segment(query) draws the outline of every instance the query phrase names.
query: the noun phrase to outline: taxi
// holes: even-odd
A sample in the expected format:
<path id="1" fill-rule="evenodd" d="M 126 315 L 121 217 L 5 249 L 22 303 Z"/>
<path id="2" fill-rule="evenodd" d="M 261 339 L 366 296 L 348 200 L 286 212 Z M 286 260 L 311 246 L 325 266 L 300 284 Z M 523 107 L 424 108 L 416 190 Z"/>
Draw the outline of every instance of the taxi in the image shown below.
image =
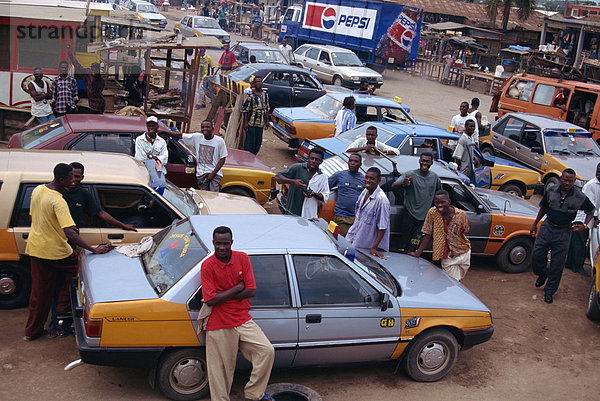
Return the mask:
<path id="1" fill-rule="evenodd" d="M 430 169 L 440 177 L 443 188 L 449 192 L 452 205 L 465 211 L 470 227 L 467 237 L 471 241 L 472 254 L 494 256 L 499 268 L 508 273 L 518 273 L 526 271 L 530 267 L 533 247 L 533 239 L 529 233 L 538 211 L 537 207 L 525 200 L 508 193 L 481 188 L 473 188 L 468 184 L 469 180 L 462 174 L 451 169 L 443 162 L 436 160 Z M 380 185 L 388 197 L 391 206 L 390 249 L 399 250 L 402 233 L 402 216 L 404 209 L 402 190 L 392 190 L 391 185 L 397 178 L 400 172 L 418 168 L 418 158 L 411 156 L 391 156 L 385 157 L 369 155 L 363 155 L 361 171 L 363 175 L 371 167 L 378 167 L 382 173 L 382 180 Z M 329 176 L 338 171 L 347 170 L 348 154 L 341 154 L 327 159 L 320 165 L 320 169 Z M 331 196 L 329 200 L 320 211 L 319 216 L 328 222 L 334 218 L 335 196 Z M 280 193 L 278 201 L 285 205 L 285 197 Z"/>
<path id="2" fill-rule="evenodd" d="M 507 113 L 492 126 L 490 135 L 480 136 L 480 145 L 482 152 L 490 154 L 498 154 L 506 156 L 539 172 L 542 176 L 542 181 L 546 188 L 551 185 L 559 185 L 559 178 L 563 170 L 571 167 L 577 174 L 575 185 L 582 188 L 586 181 L 595 176 L 596 166 L 600 153 L 600 147 L 594 140 L 591 133 L 583 128 L 567 122 L 553 118 L 533 114 L 521 113 Z"/>
<path id="3" fill-rule="evenodd" d="M 413 380 L 428 382 L 439 380 L 451 372 L 460 352 L 490 339 L 494 330 L 490 310 L 464 286 L 447 275 L 428 261 L 390 252 L 385 260 L 371 257 L 367 250 L 354 249 L 343 237 L 332 234 L 324 221 L 315 222 L 292 216 L 270 215 L 264 216 L 191 216 L 153 235 L 153 247 L 140 257 L 130 258 L 114 250 L 104 255 L 82 254 L 79 278 L 70 287 L 77 343 L 82 362 L 96 365 L 152 367 L 151 380 L 166 397 L 175 400 L 190 400 L 209 396 L 204 333 L 197 335 L 197 319 L 202 303 L 201 263 L 213 253 L 212 234 L 215 227 L 225 225 L 232 229 L 236 250 L 247 253 L 252 264 L 257 288 L 250 313 L 275 348 L 274 369 L 320 365 L 352 364 L 393 359 Z M 239 354 L 238 367 L 250 366 Z M 260 237 L 256 233 L 256 227 L 260 227 Z"/>
<path id="4" fill-rule="evenodd" d="M 82 187 L 90 192 L 102 209 L 120 221 L 135 225 L 137 232 L 129 231 L 101 224 L 95 217 L 86 219 L 80 230 L 80 235 L 88 244 L 113 243 L 135 243 L 145 236 L 151 235 L 175 221 L 194 214 L 253 213 L 266 214 L 265 210 L 254 199 L 215 192 L 190 190 L 183 191 L 168 181 L 164 192 L 161 196 L 149 184 L 150 180 L 148 172 L 144 165 L 128 155 L 93 152 L 0 150 L 0 239 L 0 310 L 24 306 L 29 298 L 31 282 L 25 251 L 31 220 L 29 213 L 31 194 L 36 186 L 53 181 L 52 170 L 57 163 L 81 162 L 85 169 Z"/>
<path id="5" fill-rule="evenodd" d="M 600 320 L 600 225 L 591 229 L 590 236 L 589 249 L 590 253 L 589 257 L 592 265 L 592 279 L 590 284 L 586 306 L 586 313 L 587 317 L 593 320 Z"/>
<path id="6" fill-rule="evenodd" d="M 176 34 L 178 33 L 186 37 L 215 36 L 222 44 L 230 41 L 230 35 L 220 27 L 216 19 L 209 17 L 193 15 L 184 15 L 180 21 L 174 23 L 173 29 Z"/>

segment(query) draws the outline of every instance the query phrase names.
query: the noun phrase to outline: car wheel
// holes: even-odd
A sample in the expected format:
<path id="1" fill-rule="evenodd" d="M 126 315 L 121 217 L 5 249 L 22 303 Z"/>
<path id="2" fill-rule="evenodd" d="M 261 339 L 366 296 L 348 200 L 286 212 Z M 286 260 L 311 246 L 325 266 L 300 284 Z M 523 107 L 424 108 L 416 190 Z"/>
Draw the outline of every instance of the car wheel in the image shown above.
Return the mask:
<path id="1" fill-rule="evenodd" d="M 589 319 L 596 320 L 600 320 L 600 307 L 599 303 L 600 301 L 598 295 L 598 289 L 596 285 L 596 274 L 593 274 L 592 281 L 590 285 L 587 304 L 586 305 L 586 315 Z"/>
<path id="2" fill-rule="evenodd" d="M 222 192 L 226 193 L 254 198 L 254 195 L 248 189 L 239 187 L 229 187 L 222 189 Z"/>
<path id="3" fill-rule="evenodd" d="M 418 335 L 410 345 L 404 361 L 406 373 L 413 379 L 422 382 L 431 382 L 439 380 L 445 376 L 455 364 L 459 348 L 458 342 L 454 335 L 447 330 L 443 329 L 434 329 Z"/>
<path id="4" fill-rule="evenodd" d="M 338 86 L 342 86 L 342 81 L 341 77 L 337 76 L 334 76 L 333 81 L 333 85 Z"/>
<path id="5" fill-rule="evenodd" d="M 501 270 L 508 273 L 519 273 L 523 272 L 529 268 L 531 264 L 533 245 L 531 239 L 521 236 L 522 237 L 517 237 L 510 240 L 501 248 L 497 255 L 497 263 Z"/>
<path id="6" fill-rule="evenodd" d="M 494 150 L 492 146 L 485 146 L 483 148 L 482 146 L 481 152 L 484 154 L 482 155 L 494 156 L 495 154 Z"/>
<path id="7" fill-rule="evenodd" d="M 544 191 L 546 191 L 551 187 L 556 185 L 560 185 L 560 181 L 558 177 L 554 176 L 552 176 L 547 179 L 544 185 Z"/>
<path id="8" fill-rule="evenodd" d="M 265 392 L 270 395 L 273 399 L 283 401 L 322 401 L 322 397 L 312 389 L 302 385 L 290 383 L 278 383 L 267 386 Z"/>
<path id="9" fill-rule="evenodd" d="M 519 197 L 523 197 L 522 189 L 518 186 L 514 184 L 504 184 L 500 189 L 500 191 L 506 192 Z"/>
<path id="10" fill-rule="evenodd" d="M 24 265 L 9 263 L 2 263 L 0 266 L 0 309 L 12 309 L 26 305 L 31 291 L 31 278 L 28 270 Z"/>
<path id="11" fill-rule="evenodd" d="M 304 68 L 303 64 L 301 63 L 296 63 L 296 66 L 300 68 Z"/>
<path id="12" fill-rule="evenodd" d="M 160 359 L 157 369 L 157 383 L 160 390 L 165 396 L 173 400 L 180 401 L 196 400 L 208 396 L 209 392 L 206 359 L 204 350 L 199 348 L 186 348 L 167 353 Z"/>

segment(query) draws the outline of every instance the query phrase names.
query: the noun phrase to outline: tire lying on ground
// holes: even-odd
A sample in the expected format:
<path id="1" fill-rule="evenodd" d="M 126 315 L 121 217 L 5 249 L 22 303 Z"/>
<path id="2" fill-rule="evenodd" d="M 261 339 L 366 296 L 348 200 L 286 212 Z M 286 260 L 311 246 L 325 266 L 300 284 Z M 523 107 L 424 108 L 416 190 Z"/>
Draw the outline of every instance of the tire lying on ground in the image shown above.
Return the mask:
<path id="1" fill-rule="evenodd" d="M 323 401 L 321 396 L 313 390 L 305 386 L 291 383 L 278 383 L 267 386 L 265 392 L 277 401 Z"/>

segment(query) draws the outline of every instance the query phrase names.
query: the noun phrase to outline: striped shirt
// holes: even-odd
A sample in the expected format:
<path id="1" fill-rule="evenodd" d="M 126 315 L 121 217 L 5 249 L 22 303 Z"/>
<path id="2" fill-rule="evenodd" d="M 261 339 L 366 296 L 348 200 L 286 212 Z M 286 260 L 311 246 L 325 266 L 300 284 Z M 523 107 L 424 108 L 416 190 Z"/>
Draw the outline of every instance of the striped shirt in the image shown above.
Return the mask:
<path id="1" fill-rule="evenodd" d="M 336 126 L 334 135 L 336 136 L 342 133 L 355 127 L 357 119 L 353 111 L 345 108 L 342 108 L 337 114 L 335 120 L 335 124 Z"/>
<path id="2" fill-rule="evenodd" d="M 77 81 L 71 76 L 67 75 L 64 79 L 60 76 L 55 78 L 52 84 L 52 91 L 55 104 L 54 108 L 57 113 L 66 113 L 69 107 L 74 108 L 79 99 L 77 93 Z"/>
<path id="3" fill-rule="evenodd" d="M 248 122 L 248 126 L 260 127 L 264 127 L 267 122 L 267 118 L 269 107 L 269 101 L 268 94 L 263 90 L 261 94 L 258 94 L 253 91 L 247 97 L 243 107 L 243 112 L 249 113 Z"/>

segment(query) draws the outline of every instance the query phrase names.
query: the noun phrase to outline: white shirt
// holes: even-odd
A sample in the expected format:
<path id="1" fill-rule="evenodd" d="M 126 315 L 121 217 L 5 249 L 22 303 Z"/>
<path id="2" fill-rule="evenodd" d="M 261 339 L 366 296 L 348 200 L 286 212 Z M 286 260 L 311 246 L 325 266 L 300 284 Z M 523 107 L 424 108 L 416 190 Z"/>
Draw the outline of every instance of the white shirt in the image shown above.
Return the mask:
<path id="1" fill-rule="evenodd" d="M 290 64 L 291 64 L 296 61 L 295 60 L 295 59 L 292 47 L 288 44 L 287 46 L 279 45 L 279 48 L 285 58 L 288 62 Z"/>
<path id="2" fill-rule="evenodd" d="M 50 103 L 50 99 L 44 99 L 37 102 L 32 96 L 31 103 L 31 115 L 37 117 L 45 117 L 53 113 Z M 47 94 L 49 89 L 47 82 L 43 81 L 43 87 L 38 86 L 35 81 L 32 81 L 34 88 L 39 95 Z"/>
<path id="3" fill-rule="evenodd" d="M 135 158 L 143 162 L 149 159 L 148 155 L 157 156 L 162 166 L 161 171 L 166 174 L 167 171 L 165 166 L 168 160 L 168 153 L 166 141 L 157 135 L 157 136 L 153 143 L 148 140 L 145 133 L 136 138 L 135 143 Z"/>
<path id="4" fill-rule="evenodd" d="M 392 151 L 395 155 L 399 155 L 398 149 L 394 148 L 376 140 L 375 147 L 380 151 L 385 153 L 386 152 Z M 346 151 L 348 151 L 348 149 L 364 147 L 367 145 L 367 141 L 366 137 L 362 137 L 357 139 L 347 147 Z"/>
<path id="5" fill-rule="evenodd" d="M 196 175 L 199 176 L 211 173 L 215 168 L 221 159 L 227 157 L 228 154 L 225 142 L 220 136 L 214 136 L 209 140 L 206 139 L 202 133 L 190 133 L 188 134 L 182 134 L 182 142 L 187 146 L 191 147 L 197 160 L 197 164 Z M 220 169 L 215 175 L 222 177 L 222 172 Z"/>
<path id="6" fill-rule="evenodd" d="M 587 182 L 583 187 L 582 191 L 595 206 L 594 213 L 593 212 L 594 217 L 600 217 L 600 183 L 596 177 L 594 177 Z M 576 217 L 575 221 L 579 221 L 584 222 L 587 215 L 581 210 L 579 210 Z M 593 226 L 593 218 L 589 224 L 590 230 Z"/>
<path id="7" fill-rule="evenodd" d="M 465 128 L 465 124 L 466 120 L 471 119 L 475 121 L 475 130 L 471 138 L 475 143 L 479 143 L 478 138 L 479 138 L 479 134 L 477 121 L 474 115 L 468 114 L 464 117 L 457 113 L 452 119 L 450 125 L 458 132 L 464 132 Z"/>
<path id="8" fill-rule="evenodd" d="M 303 217 L 309 219 L 318 217 L 318 206 L 323 203 L 327 202 L 329 196 L 329 192 L 328 177 L 324 173 L 318 172 L 313 175 L 308 184 L 307 189 L 309 189 L 316 193 L 322 194 L 324 201 L 322 202 L 314 197 L 308 198 L 304 198 L 301 215 Z"/>

